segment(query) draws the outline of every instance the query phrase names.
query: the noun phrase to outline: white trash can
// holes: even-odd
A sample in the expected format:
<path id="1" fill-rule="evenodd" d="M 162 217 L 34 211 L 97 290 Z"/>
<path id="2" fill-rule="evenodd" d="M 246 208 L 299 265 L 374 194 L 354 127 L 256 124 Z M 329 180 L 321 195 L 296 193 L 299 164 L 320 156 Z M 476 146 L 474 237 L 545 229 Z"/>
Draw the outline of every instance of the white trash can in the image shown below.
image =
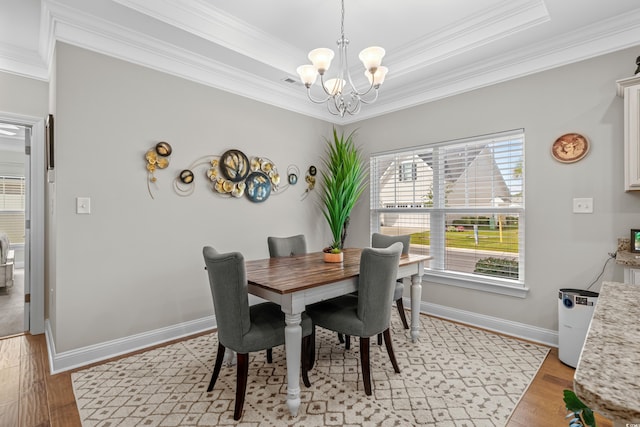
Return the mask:
<path id="1" fill-rule="evenodd" d="M 559 359 L 564 363 L 575 368 L 578 362 L 599 294 L 596 292 L 578 289 L 570 289 L 566 288 L 559 290 L 558 310 L 559 318 Z"/>

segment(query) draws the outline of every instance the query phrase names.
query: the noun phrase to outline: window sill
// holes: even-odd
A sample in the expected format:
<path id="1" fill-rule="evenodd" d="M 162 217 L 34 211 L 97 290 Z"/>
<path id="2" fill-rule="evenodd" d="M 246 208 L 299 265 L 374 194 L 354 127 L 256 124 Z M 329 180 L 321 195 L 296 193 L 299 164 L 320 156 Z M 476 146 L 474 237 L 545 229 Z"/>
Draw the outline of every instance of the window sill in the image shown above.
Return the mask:
<path id="1" fill-rule="evenodd" d="M 486 279 L 478 278 L 477 274 L 467 278 L 460 274 L 452 274 L 444 272 L 435 272 L 426 268 L 423 276 L 423 281 L 452 286 L 511 296 L 515 297 L 524 298 L 528 295 L 529 289 L 523 285 L 511 281 L 487 278 Z"/>

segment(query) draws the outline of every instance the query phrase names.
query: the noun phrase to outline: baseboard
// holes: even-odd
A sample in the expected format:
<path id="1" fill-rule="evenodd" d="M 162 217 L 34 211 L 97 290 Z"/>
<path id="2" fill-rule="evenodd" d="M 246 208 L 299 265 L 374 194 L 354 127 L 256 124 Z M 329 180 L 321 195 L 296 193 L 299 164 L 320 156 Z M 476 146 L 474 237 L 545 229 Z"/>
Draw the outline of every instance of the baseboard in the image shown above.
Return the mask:
<path id="1" fill-rule="evenodd" d="M 554 347 L 558 347 L 558 332 L 521 323 L 449 307 L 422 301 L 419 309 L 423 313 L 477 327 L 492 331 Z M 404 298 L 405 307 L 410 307 L 410 298 Z"/>
<path id="2" fill-rule="evenodd" d="M 208 316 L 203 318 L 151 331 L 93 345 L 73 350 L 58 353 L 55 348 L 52 331 L 48 319 L 46 323 L 45 332 L 48 349 L 51 374 L 55 374 L 112 358 L 173 340 L 211 330 L 217 326 L 215 316 Z"/>
<path id="3" fill-rule="evenodd" d="M 215 315 L 207 317 L 115 340 L 105 342 L 57 354 L 49 321 L 46 321 L 45 332 L 48 349 L 51 375 L 112 358 L 180 338 L 214 329 L 216 325 Z M 449 307 L 422 301 L 419 309 L 422 313 L 504 334 L 554 347 L 558 347 L 558 332 L 529 325 Z M 410 298 L 404 298 L 405 307 L 410 307 Z"/>

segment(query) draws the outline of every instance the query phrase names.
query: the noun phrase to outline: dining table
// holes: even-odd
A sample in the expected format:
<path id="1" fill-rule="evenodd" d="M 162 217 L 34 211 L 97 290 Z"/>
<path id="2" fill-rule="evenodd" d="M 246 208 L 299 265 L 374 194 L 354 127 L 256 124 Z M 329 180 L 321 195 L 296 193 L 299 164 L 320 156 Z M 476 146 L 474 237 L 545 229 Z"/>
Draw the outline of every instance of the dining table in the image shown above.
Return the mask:
<path id="1" fill-rule="evenodd" d="M 300 405 L 300 373 L 302 332 L 301 319 L 307 305 L 350 293 L 356 291 L 359 277 L 361 248 L 345 248 L 343 262 L 335 263 L 325 262 L 323 251 L 294 256 L 245 261 L 249 293 L 280 305 L 285 315 L 285 346 L 287 377 L 287 406 L 292 416 L 297 416 Z M 421 282 L 425 263 L 433 257 L 425 255 L 409 254 L 400 256 L 397 279 L 410 278 L 411 314 L 410 338 L 414 343 L 419 337 L 419 318 L 422 289 Z"/>

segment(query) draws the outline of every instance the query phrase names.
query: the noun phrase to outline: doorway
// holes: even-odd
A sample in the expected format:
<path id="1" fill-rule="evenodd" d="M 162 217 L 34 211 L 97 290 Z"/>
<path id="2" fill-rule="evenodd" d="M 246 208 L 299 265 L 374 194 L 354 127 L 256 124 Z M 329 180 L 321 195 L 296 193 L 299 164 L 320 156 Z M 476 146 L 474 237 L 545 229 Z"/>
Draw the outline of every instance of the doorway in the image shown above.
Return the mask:
<path id="1" fill-rule="evenodd" d="M 25 325 L 25 297 L 25 223 L 26 203 L 27 197 L 26 166 L 28 159 L 25 150 L 31 130 L 25 126 L 6 122 L 0 122 L 0 338 L 21 333 L 28 329 L 28 324 Z"/>
<path id="2" fill-rule="evenodd" d="M 43 333 L 45 328 L 44 315 L 44 300 L 45 182 L 44 159 L 44 119 L 33 117 L 0 112 L 0 232 L 7 236 L 4 240 L 8 242 L 8 253 L 12 255 L 12 282 L 4 289 L 0 288 L 0 337 L 27 332 L 34 334 Z"/>

